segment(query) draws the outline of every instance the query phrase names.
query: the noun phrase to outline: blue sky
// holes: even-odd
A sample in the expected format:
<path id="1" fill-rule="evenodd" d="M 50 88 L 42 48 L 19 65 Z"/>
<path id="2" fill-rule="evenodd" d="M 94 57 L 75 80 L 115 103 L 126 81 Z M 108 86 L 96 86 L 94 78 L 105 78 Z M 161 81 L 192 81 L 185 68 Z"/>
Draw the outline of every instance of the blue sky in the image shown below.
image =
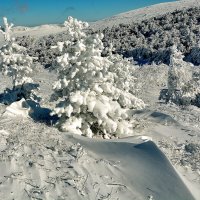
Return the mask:
<path id="1" fill-rule="evenodd" d="M 72 16 L 85 21 L 95 21 L 101 19 L 123 12 L 142 7 L 147 6 L 158 3 L 168 2 L 171 1 L 176 1 L 174 0 L 0 0 L 0 18 L 5 16 L 16 25 L 22 25 L 31 26 L 50 23 L 62 23 L 68 16 Z"/>

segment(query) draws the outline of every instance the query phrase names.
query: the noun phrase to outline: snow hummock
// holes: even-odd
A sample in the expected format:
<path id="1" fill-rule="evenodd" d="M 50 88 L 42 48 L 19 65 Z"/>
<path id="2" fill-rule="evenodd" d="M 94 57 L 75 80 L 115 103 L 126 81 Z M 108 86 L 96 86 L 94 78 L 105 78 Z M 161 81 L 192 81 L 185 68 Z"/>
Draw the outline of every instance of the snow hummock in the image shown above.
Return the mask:
<path id="1" fill-rule="evenodd" d="M 4 112 L 3 116 L 12 117 L 19 117 L 28 118 L 30 113 L 32 112 L 30 107 L 26 101 L 24 100 L 26 99 L 21 99 L 20 101 L 14 102 L 10 105 L 6 107 L 6 111 Z"/>

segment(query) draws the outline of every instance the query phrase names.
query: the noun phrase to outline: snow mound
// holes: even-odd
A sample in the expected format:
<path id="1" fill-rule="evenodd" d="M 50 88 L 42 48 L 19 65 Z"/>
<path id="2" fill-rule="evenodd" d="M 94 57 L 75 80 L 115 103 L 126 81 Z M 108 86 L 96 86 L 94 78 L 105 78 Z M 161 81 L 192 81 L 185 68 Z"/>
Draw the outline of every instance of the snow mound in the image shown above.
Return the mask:
<path id="1" fill-rule="evenodd" d="M 29 116 L 30 112 L 31 114 L 31 109 L 27 102 L 26 103 L 25 99 L 20 99 L 22 100 L 13 103 L 6 108 L 6 110 L 3 115 L 6 116 L 12 117 L 16 117 L 20 116 L 24 118 L 30 117 Z"/>
<path id="2" fill-rule="evenodd" d="M 91 157 L 96 157 L 102 158 L 102 161 L 97 164 L 102 167 L 102 162 L 105 161 L 109 162 L 110 172 L 116 175 L 112 182 L 105 183 L 104 187 L 106 185 L 112 187 L 114 184 L 116 188 L 119 184 L 123 189 L 124 193 L 123 199 L 150 199 L 150 195 L 155 199 L 159 199 L 166 200 L 170 199 L 183 200 L 190 200 L 194 199 L 168 160 L 164 155 L 152 141 L 149 141 L 149 137 L 141 137 L 145 140 L 148 138 L 148 141 L 141 142 L 141 139 L 137 137 L 131 137 L 122 139 L 114 140 L 106 140 L 90 139 L 78 136 L 79 135 L 73 135 L 73 138 L 69 136 L 66 136 L 66 139 L 80 144 Z M 119 173 L 115 174 L 116 173 L 116 169 Z M 94 173 L 91 170 L 90 173 Z"/>

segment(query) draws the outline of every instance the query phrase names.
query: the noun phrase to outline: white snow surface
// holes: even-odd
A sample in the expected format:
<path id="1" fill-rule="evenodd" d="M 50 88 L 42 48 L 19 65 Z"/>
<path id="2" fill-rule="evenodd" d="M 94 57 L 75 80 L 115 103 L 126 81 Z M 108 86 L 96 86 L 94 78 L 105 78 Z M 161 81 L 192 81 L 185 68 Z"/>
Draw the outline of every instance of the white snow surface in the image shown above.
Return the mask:
<path id="1" fill-rule="evenodd" d="M 55 34 L 60 33 L 65 31 L 65 27 L 61 25 L 57 24 L 46 24 L 48 25 L 44 25 L 33 27 L 27 27 L 19 26 L 13 27 L 11 34 L 11 37 L 29 36 L 35 37 L 37 38 L 48 35 L 53 34 Z M 3 36 L 4 35 L 0 34 L 0 45 L 3 45 L 4 43 Z"/>
<path id="2" fill-rule="evenodd" d="M 10 105 L 6 107 L 6 111 L 3 114 L 3 116 L 13 117 L 17 117 L 28 118 L 30 113 L 31 113 L 31 109 L 27 102 L 26 103 L 25 99 L 21 99 L 20 101 L 14 102 Z"/>
<path id="3" fill-rule="evenodd" d="M 92 200 L 107 196 L 111 199 L 122 199 L 126 200 L 135 199 L 147 199 L 152 195 L 154 199 L 169 200 L 167 199 L 188 200 L 199 199 L 200 195 L 200 177 L 198 163 L 198 154 L 190 155 L 186 154 L 184 148 L 188 141 L 199 145 L 200 133 L 200 128 L 198 118 L 200 109 L 191 107 L 184 110 L 176 106 L 157 103 L 157 97 L 159 94 L 159 89 L 167 80 L 167 69 L 165 65 L 159 66 L 146 66 L 141 69 L 136 70 L 135 74 L 138 78 L 140 82 L 144 81 L 144 74 L 148 74 L 143 85 L 143 90 L 140 95 L 148 105 L 147 109 L 135 113 L 134 117 L 138 124 L 134 131 L 137 136 L 129 137 L 121 135 L 121 139 L 102 140 L 101 138 L 92 139 L 68 133 L 62 133 L 50 125 L 45 125 L 44 121 L 40 121 L 32 115 L 27 118 L 6 116 L 3 114 L 9 106 L 0 104 L 0 142 L 0 199 L 17 199 L 24 200 L 37 198 L 38 199 L 83 199 Z M 40 103 L 41 109 L 48 108 L 52 109 L 55 106 L 49 102 L 49 97 L 52 92 L 52 84 L 56 78 L 56 74 L 47 71 L 41 68 L 40 73 L 33 77 L 34 81 L 40 83 L 41 87 L 40 91 L 43 101 Z M 11 85 L 11 81 L 6 77 L 1 76 L 2 83 L 0 86 L 0 92 Z M 181 164 L 182 159 L 186 160 L 186 165 Z M 192 162 L 196 159 L 197 166 Z M 161 79 L 157 79 L 158 75 Z M 44 115 L 41 111 L 40 115 Z M 165 156 L 161 151 L 165 152 Z"/>

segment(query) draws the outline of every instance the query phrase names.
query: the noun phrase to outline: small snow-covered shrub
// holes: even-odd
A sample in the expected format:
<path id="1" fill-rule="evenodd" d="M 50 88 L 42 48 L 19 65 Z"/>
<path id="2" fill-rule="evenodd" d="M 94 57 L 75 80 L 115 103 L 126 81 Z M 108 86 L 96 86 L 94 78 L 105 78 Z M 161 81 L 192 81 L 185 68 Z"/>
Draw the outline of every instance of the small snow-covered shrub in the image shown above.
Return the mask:
<path id="1" fill-rule="evenodd" d="M 198 106 L 199 106 L 200 83 L 200 77 L 198 73 L 199 72 L 195 72 L 190 63 L 186 63 L 183 59 L 183 55 L 179 52 L 177 51 L 176 47 L 172 47 L 172 53 L 170 59 L 170 64 L 168 74 L 168 99 L 166 100 L 170 101 L 170 100 L 175 103 L 183 105 L 188 105 L 192 104 Z"/>
<path id="2" fill-rule="evenodd" d="M 194 71 L 193 74 L 192 79 L 183 86 L 182 91 L 183 89 L 183 95 L 182 97 L 183 101 L 185 99 L 189 99 L 191 104 L 196 106 L 199 107 L 200 107 L 200 70 L 196 71 Z"/>
<path id="3" fill-rule="evenodd" d="M 200 41 L 199 44 L 198 44 L 194 47 L 191 49 L 191 51 L 186 57 L 187 60 L 195 65 L 199 66 L 200 64 Z"/>
<path id="4" fill-rule="evenodd" d="M 133 132 L 134 122 L 131 112 L 132 109 L 142 109 L 144 106 L 144 102 L 140 99 L 134 96 L 134 78 L 133 76 L 134 66 L 120 56 L 116 55 L 112 55 L 111 50 L 108 57 L 102 57 L 101 53 L 104 48 L 102 41 L 103 35 L 101 34 L 86 34 L 84 30 L 88 27 L 88 24 L 69 17 L 65 23 L 68 39 L 64 42 L 58 42 L 56 48 L 62 52 L 62 56 L 57 57 L 57 63 L 56 68 L 59 75 L 58 80 L 54 86 L 53 100 L 62 99 L 57 105 L 52 114 L 57 114 L 60 118 L 59 123 L 57 124 L 60 130 L 91 137 L 95 134 L 100 134 L 106 137 L 113 135 L 124 134 L 129 134 Z"/>
<path id="5" fill-rule="evenodd" d="M 197 81 L 193 79 L 192 80 L 186 83 L 182 88 L 182 96 L 181 98 L 182 104 L 192 104 L 197 106 L 200 107 L 200 80 Z"/>
<path id="6" fill-rule="evenodd" d="M 13 82 L 13 90 L 12 90 L 15 94 L 15 98 L 19 100 L 19 99 L 23 98 L 27 99 L 28 98 L 36 98 L 36 94 L 32 91 L 38 87 L 38 85 L 33 83 L 31 76 L 33 72 L 33 59 L 37 59 L 29 56 L 24 53 L 25 49 L 25 48 L 15 43 L 15 39 L 10 37 L 10 32 L 13 25 L 13 24 L 9 25 L 6 18 L 4 16 L 4 23 L 5 27 L 4 30 L 6 31 L 1 30 L 5 37 L 6 44 L 0 49 L 0 69 L 3 74 L 8 76 L 12 78 Z"/>
<path id="7" fill-rule="evenodd" d="M 176 46 L 173 46 L 171 50 L 170 62 L 168 74 L 168 97 L 167 101 L 171 101 L 170 100 L 176 103 L 180 103 L 180 98 L 181 100 L 183 93 L 184 95 L 184 91 L 183 89 L 188 82 L 192 79 L 192 75 L 191 64 L 184 61 L 183 62 L 183 57 L 184 57 L 181 52 L 177 50 Z"/>
<path id="8" fill-rule="evenodd" d="M 16 43 L 26 48 L 26 52 L 29 56 L 38 58 L 36 62 L 38 62 L 46 68 L 52 67 L 53 64 L 52 61 L 53 60 L 57 57 L 61 55 L 59 51 L 51 49 L 52 44 L 53 45 L 56 45 L 58 41 L 62 41 L 61 36 L 64 38 L 64 33 L 60 33 L 62 34 L 59 34 L 44 36 L 40 38 L 36 38 L 29 36 L 17 37 L 16 39 Z"/>

